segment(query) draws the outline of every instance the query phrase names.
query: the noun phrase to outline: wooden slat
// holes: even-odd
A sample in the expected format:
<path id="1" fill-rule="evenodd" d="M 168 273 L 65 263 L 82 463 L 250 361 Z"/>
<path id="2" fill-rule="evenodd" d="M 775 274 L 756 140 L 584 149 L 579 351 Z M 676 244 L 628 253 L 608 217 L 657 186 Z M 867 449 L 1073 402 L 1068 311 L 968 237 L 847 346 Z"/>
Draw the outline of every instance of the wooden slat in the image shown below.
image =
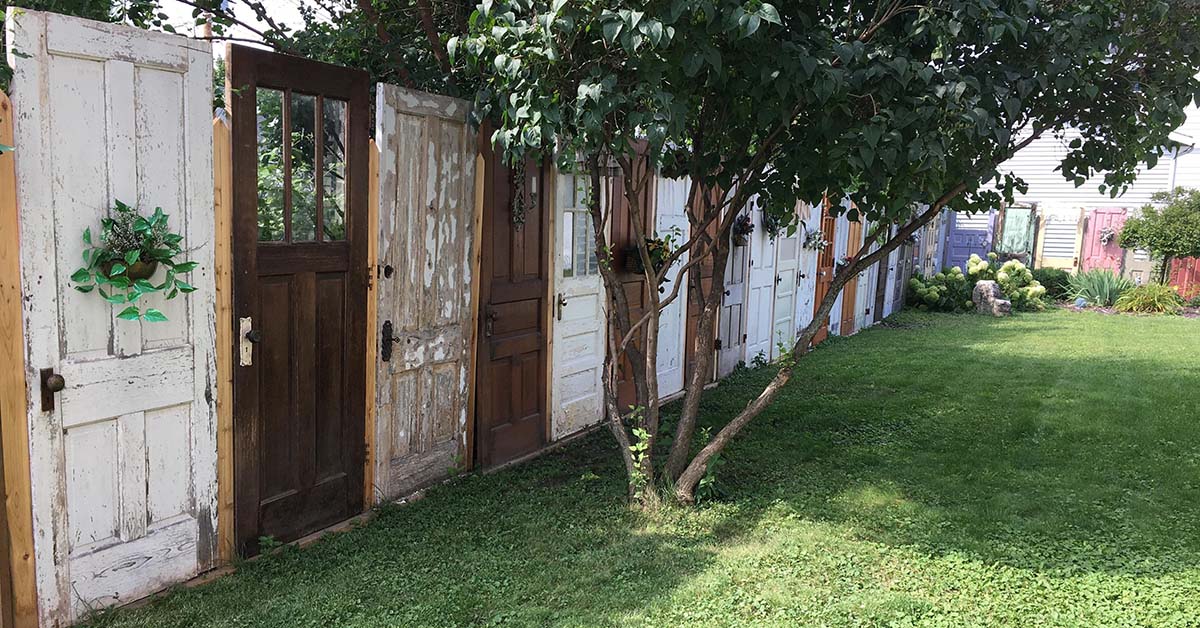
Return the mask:
<path id="1" fill-rule="evenodd" d="M 38 618 L 34 558 L 27 409 L 20 278 L 19 237 L 16 191 L 15 153 L 0 154 L 0 364 L 6 365 L 0 372 L 0 447 L 3 453 L 3 467 L 8 545 L 8 555 L 2 558 L 9 569 L 12 597 L 3 601 L 5 614 L 15 627 L 37 626 Z M 0 144 L 13 145 L 13 108 L 7 96 L 0 92 Z"/>
<path id="2" fill-rule="evenodd" d="M 365 360 L 365 396 L 366 402 L 365 425 L 364 490 L 364 509 L 368 509 L 374 504 L 376 439 L 375 434 L 376 410 L 376 359 L 378 344 L 378 336 L 376 332 L 378 310 L 377 291 L 377 268 L 379 237 L 379 149 L 373 138 L 369 143 L 368 174 L 369 194 L 368 198 L 367 283 L 366 337 Z"/>
<path id="3" fill-rule="evenodd" d="M 234 320 L 232 304 L 232 182 L 230 129 L 227 123 L 218 118 L 213 120 L 215 239 L 217 395 L 218 524 L 217 528 L 218 558 L 223 564 L 232 561 L 236 557 L 233 522 L 234 511 L 232 394 L 233 390 L 233 330 Z"/>

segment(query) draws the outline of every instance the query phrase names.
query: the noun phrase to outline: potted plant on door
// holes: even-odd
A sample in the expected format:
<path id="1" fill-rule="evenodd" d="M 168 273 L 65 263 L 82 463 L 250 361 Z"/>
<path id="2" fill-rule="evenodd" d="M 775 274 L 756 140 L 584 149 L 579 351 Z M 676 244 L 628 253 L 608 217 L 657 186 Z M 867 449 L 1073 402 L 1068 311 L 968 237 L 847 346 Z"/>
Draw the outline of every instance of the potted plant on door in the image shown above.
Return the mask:
<path id="1" fill-rule="evenodd" d="M 735 221 L 732 231 L 732 241 L 735 246 L 744 246 L 748 245 L 750 236 L 754 230 L 754 225 L 749 215 L 741 214 Z"/>
<path id="2" fill-rule="evenodd" d="M 102 219 L 99 237 L 95 240 L 90 227 L 84 230 L 82 240 L 87 247 L 83 253 L 84 264 L 71 275 L 75 290 L 85 293 L 95 292 L 109 303 L 127 306 L 116 316 L 123 320 L 167 321 L 167 317 L 158 309 L 148 307 L 143 311 L 137 303 L 143 295 L 161 293 L 168 300 L 195 290 L 193 286 L 178 277 L 197 268 L 197 263 L 180 259 L 185 253 L 182 247 L 183 236 L 170 230 L 167 216 L 159 206 L 148 217 L 117 199 L 112 216 Z M 150 282 L 160 268 L 167 268 L 163 281 L 156 283 Z"/>

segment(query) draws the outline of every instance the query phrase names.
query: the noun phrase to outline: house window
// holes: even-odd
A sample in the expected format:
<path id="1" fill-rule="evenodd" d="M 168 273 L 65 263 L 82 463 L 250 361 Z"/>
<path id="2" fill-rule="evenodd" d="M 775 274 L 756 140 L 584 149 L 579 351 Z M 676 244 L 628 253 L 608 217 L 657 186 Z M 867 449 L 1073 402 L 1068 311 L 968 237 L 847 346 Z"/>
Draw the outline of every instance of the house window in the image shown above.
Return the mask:
<path id="1" fill-rule="evenodd" d="M 594 229 L 591 216 L 587 208 L 589 181 L 585 175 L 564 174 L 560 178 L 558 205 L 561 218 L 561 245 L 562 277 L 577 277 L 597 274 L 599 269 L 595 249 Z"/>

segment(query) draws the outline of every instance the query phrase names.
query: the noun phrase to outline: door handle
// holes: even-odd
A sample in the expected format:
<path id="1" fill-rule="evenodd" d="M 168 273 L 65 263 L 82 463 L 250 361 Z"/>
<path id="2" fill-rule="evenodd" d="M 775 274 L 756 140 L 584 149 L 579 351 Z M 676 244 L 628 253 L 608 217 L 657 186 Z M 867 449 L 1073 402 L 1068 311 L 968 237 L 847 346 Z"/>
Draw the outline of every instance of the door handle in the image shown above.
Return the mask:
<path id="1" fill-rule="evenodd" d="M 485 314 L 485 337 L 491 337 L 493 334 L 493 329 L 494 323 L 498 318 L 498 314 L 492 306 L 487 306 Z"/>
<path id="2" fill-rule="evenodd" d="M 41 389 L 41 412 L 52 412 L 55 407 L 54 394 L 61 391 L 65 388 L 65 380 L 61 374 L 55 373 L 53 368 L 48 368 L 40 370 Z"/>
<path id="3" fill-rule="evenodd" d="M 781 275 L 779 275 L 777 274 L 775 278 L 775 283 L 777 284 L 781 283 L 782 279 Z"/>
<path id="4" fill-rule="evenodd" d="M 556 304 L 557 306 L 557 320 L 561 321 L 563 314 L 563 310 L 567 304 L 567 299 L 563 293 L 559 293 Z"/>
<path id="5" fill-rule="evenodd" d="M 727 289 L 723 292 L 724 296 L 730 296 L 731 292 Z"/>
<path id="6" fill-rule="evenodd" d="M 253 328 L 251 317 L 243 317 L 239 319 L 239 366 L 253 366 L 253 345 L 261 342 L 262 335 L 260 331 Z"/>

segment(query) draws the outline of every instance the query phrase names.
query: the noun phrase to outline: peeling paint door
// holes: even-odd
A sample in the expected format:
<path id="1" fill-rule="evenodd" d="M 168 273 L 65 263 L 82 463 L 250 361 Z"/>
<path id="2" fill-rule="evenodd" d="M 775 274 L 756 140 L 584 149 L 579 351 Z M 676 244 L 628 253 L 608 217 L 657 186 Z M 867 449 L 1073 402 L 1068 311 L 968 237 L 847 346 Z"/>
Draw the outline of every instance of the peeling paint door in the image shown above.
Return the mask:
<path id="1" fill-rule="evenodd" d="M 381 344 L 376 369 L 374 500 L 392 500 L 447 475 L 449 469 L 465 466 L 470 359 L 474 346 L 472 270 L 475 241 L 475 200 L 476 138 L 467 121 L 469 102 L 379 83 L 376 87 L 376 135 L 380 153 L 377 287 L 378 310 L 373 338 Z"/>
<path id="2" fill-rule="evenodd" d="M 9 23 L 14 65 L 15 136 L 24 303 L 36 574 L 42 626 L 66 625 L 95 608 L 131 601 L 203 571 L 216 559 L 216 469 L 211 58 L 208 46 L 185 38 L 33 11 L 22 11 Z M 98 243 L 101 219 L 110 215 L 117 199 L 148 213 L 160 205 L 196 267 L 184 278 L 198 290 L 167 301 L 159 293 L 140 297 L 137 306 L 162 310 L 167 322 L 118 319 L 126 304 L 111 305 L 97 294 L 75 291 L 72 273 L 81 266 L 85 228 Z M 161 282 L 168 269 L 160 267 L 150 281 Z M 62 377 L 59 393 L 51 376 Z"/>
<path id="3" fill-rule="evenodd" d="M 1057 268 L 1074 273 L 1078 268 L 1083 226 L 1082 210 L 1078 213 L 1042 215 L 1039 229 L 1035 265 L 1039 268 Z"/>
<path id="4" fill-rule="evenodd" d="M 1037 222 L 1035 209 L 1030 206 L 1014 206 L 1003 209 L 1001 231 L 998 238 L 997 253 L 1001 255 L 1003 259 L 1018 259 L 1028 266 L 1031 262 L 1034 242 L 1034 236 Z"/>
<path id="5" fill-rule="evenodd" d="M 829 201 L 825 199 L 820 216 L 820 228 L 825 245 L 818 253 L 817 258 L 815 288 L 813 303 L 813 316 L 830 290 L 835 269 L 835 246 L 838 217 L 832 214 L 831 207 Z M 812 345 L 818 344 L 827 338 L 830 332 L 830 320 L 837 310 L 833 309 L 829 316 L 825 317 L 813 338 Z"/>
<path id="6" fill-rule="evenodd" d="M 746 316 L 745 307 L 747 294 L 749 263 L 749 246 L 741 246 L 733 245 L 730 249 L 727 261 L 723 296 L 718 323 L 718 341 L 720 345 L 718 350 L 717 373 L 718 378 L 722 378 L 733 372 L 737 365 L 745 359 L 746 331 Z"/>
<path id="7" fill-rule="evenodd" d="M 796 319 L 800 253 L 802 233 L 800 231 L 788 237 L 785 230 L 779 234 L 776 240 L 775 286 L 773 298 L 772 335 L 770 342 L 769 358 L 773 360 L 779 357 L 781 344 L 790 349 L 795 340 L 798 324 Z"/>
<path id="8" fill-rule="evenodd" d="M 687 263 L 688 257 L 685 252 L 668 273 L 662 287 L 661 296 L 666 299 L 675 288 L 676 281 L 682 281 L 677 298 L 661 311 L 660 318 L 657 363 L 660 397 L 669 397 L 682 391 L 684 387 L 686 322 L 684 318 L 688 301 L 688 288 L 686 276 L 677 279 L 680 269 Z M 687 179 L 670 179 L 657 178 L 656 183 L 655 220 L 656 230 L 659 237 L 669 234 L 680 242 L 686 239 L 689 229 L 687 212 L 690 183 Z"/>
<path id="9" fill-rule="evenodd" d="M 965 272 L 967 260 L 973 253 L 985 258 L 991 247 L 994 210 L 986 213 L 969 214 L 950 211 L 943 252 L 942 266 L 947 268 L 957 266 Z"/>
<path id="10" fill-rule="evenodd" d="M 857 303 L 859 288 L 859 278 L 857 276 L 847 281 L 842 290 L 842 296 L 841 319 L 838 334 L 844 336 L 850 335 L 856 332 L 857 308 Z M 848 222 L 846 251 L 845 258 L 849 259 L 856 255 L 862 247 L 862 237 L 863 227 L 862 223 L 855 220 Z"/>
<path id="11" fill-rule="evenodd" d="M 600 422 L 604 416 L 602 377 L 605 352 L 605 329 L 604 292 L 595 249 L 595 230 L 587 206 L 590 184 L 588 174 L 558 173 L 556 179 L 554 274 L 555 293 L 552 353 L 552 439 L 557 440 Z"/>
<path id="12" fill-rule="evenodd" d="M 753 360 L 760 356 L 764 360 L 769 360 L 772 352 L 774 329 L 774 321 L 773 310 L 775 301 L 776 273 L 776 237 L 768 233 L 764 225 L 762 208 L 754 207 L 750 212 L 756 230 L 751 234 L 749 247 L 750 265 L 749 292 L 746 308 L 747 312 L 746 344 L 745 359 Z M 751 205 L 757 205 L 752 199 Z"/>
<path id="13" fill-rule="evenodd" d="M 241 357 L 234 369 L 234 465 L 236 540 L 241 554 L 257 554 L 262 536 L 288 542 L 363 512 L 364 492 L 367 269 L 368 227 L 368 76 L 365 72 L 240 46 L 229 47 L 228 82 L 231 87 L 233 206 L 233 308 L 239 323 L 235 337 Z"/>

